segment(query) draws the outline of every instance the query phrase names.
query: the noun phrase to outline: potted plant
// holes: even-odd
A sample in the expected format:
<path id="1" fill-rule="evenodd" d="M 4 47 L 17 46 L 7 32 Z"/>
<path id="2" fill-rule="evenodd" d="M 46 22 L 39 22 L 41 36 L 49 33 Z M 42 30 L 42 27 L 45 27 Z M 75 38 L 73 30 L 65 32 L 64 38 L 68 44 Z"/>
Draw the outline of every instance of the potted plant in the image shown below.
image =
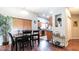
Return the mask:
<path id="1" fill-rule="evenodd" d="M 10 25 L 11 21 L 11 17 L 7 16 L 0 15 L 0 35 L 4 36 L 3 37 L 3 45 L 7 45 L 9 43 L 8 32 L 10 32 L 11 26 Z"/>

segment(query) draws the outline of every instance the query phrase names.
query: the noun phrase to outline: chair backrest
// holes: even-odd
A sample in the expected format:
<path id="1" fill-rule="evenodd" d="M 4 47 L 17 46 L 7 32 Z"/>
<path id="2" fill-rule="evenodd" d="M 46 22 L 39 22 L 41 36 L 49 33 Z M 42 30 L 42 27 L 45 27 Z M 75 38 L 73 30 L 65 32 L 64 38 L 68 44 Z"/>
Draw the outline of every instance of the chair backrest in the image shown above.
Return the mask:
<path id="1" fill-rule="evenodd" d="M 32 32 L 32 30 L 23 30 L 23 34 L 31 34 Z"/>
<path id="2" fill-rule="evenodd" d="M 39 34 L 39 30 L 35 30 L 34 29 L 33 34 Z"/>
<path id="3" fill-rule="evenodd" d="M 36 37 L 37 37 L 38 40 L 39 38 L 39 30 L 33 30 L 33 35 L 31 36 Z"/>
<path id="4" fill-rule="evenodd" d="M 11 33 L 8 33 L 11 39 L 11 42 L 14 43 L 14 41 L 13 37 Z"/>

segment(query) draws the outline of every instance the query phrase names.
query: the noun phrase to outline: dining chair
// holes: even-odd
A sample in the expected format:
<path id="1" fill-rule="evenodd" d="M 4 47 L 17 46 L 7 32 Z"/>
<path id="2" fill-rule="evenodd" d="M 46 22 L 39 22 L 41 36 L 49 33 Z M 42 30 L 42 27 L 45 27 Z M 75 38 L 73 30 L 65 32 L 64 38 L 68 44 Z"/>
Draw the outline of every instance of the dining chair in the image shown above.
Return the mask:
<path id="1" fill-rule="evenodd" d="M 23 35 L 25 36 L 24 39 L 27 44 L 28 47 L 30 45 L 31 50 L 32 49 L 32 45 L 31 42 L 32 44 L 31 40 L 31 36 L 32 30 L 23 30 Z"/>
<path id="2" fill-rule="evenodd" d="M 34 30 L 31 38 L 32 38 L 33 44 L 35 41 L 35 44 L 37 40 L 38 42 L 38 46 L 40 43 L 39 32 L 39 30 Z"/>
<path id="3" fill-rule="evenodd" d="M 20 38 L 17 38 L 17 42 L 16 43 L 16 38 L 14 39 L 11 33 L 8 33 L 11 39 L 11 50 L 12 52 L 15 47 L 17 43 L 19 45 L 16 47 L 16 50 L 18 50 L 18 46 L 19 46 L 20 51 L 22 46 L 23 46 L 22 40 L 21 36 Z M 23 49 L 24 51 L 24 48 Z"/>
<path id="4" fill-rule="evenodd" d="M 13 52 L 13 49 L 16 43 L 11 33 L 8 33 L 11 39 L 11 49 Z"/>

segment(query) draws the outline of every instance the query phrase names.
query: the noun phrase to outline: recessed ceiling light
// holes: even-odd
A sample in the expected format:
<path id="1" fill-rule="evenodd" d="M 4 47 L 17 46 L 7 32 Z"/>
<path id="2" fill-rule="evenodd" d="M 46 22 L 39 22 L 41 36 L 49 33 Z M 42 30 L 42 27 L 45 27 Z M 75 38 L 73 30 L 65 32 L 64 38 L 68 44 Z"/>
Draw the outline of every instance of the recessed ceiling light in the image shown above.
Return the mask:
<path id="1" fill-rule="evenodd" d="M 22 9 L 21 14 L 25 14 L 28 15 L 30 13 L 24 10 L 23 11 Z"/>

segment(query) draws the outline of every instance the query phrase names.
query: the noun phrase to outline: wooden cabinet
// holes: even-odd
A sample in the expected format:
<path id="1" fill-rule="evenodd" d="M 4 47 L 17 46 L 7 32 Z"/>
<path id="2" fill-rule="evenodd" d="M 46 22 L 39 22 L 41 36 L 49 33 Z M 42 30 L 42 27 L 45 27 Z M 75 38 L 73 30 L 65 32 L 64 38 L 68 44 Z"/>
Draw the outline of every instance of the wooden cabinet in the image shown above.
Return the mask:
<path id="1" fill-rule="evenodd" d="M 23 20 L 15 18 L 13 20 L 13 27 L 16 28 L 23 28 Z"/>
<path id="2" fill-rule="evenodd" d="M 27 24 L 28 24 L 27 28 L 30 29 L 32 29 L 32 21 L 30 20 L 28 20 Z"/>
<path id="3" fill-rule="evenodd" d="M 27 29 L 27 30 L 32 29 L 32 20 L 24 19 L 18 18 L 14 18 L 13 21 L 13 26 L 14 28 Z"/>
<path id="4" fill-rule="evenodd" d="M 27 29 L 28 27 L 27 28 L 28 24 L 27 26 L 27 21 L 25 20 L 23 20 L 23 29 Z"/>
<path id="5" fill-rule="evenodd" d="M 51 31 L 47 31 L 47 39 L 50 41 L 51 40 L 53 35 Z"/>

